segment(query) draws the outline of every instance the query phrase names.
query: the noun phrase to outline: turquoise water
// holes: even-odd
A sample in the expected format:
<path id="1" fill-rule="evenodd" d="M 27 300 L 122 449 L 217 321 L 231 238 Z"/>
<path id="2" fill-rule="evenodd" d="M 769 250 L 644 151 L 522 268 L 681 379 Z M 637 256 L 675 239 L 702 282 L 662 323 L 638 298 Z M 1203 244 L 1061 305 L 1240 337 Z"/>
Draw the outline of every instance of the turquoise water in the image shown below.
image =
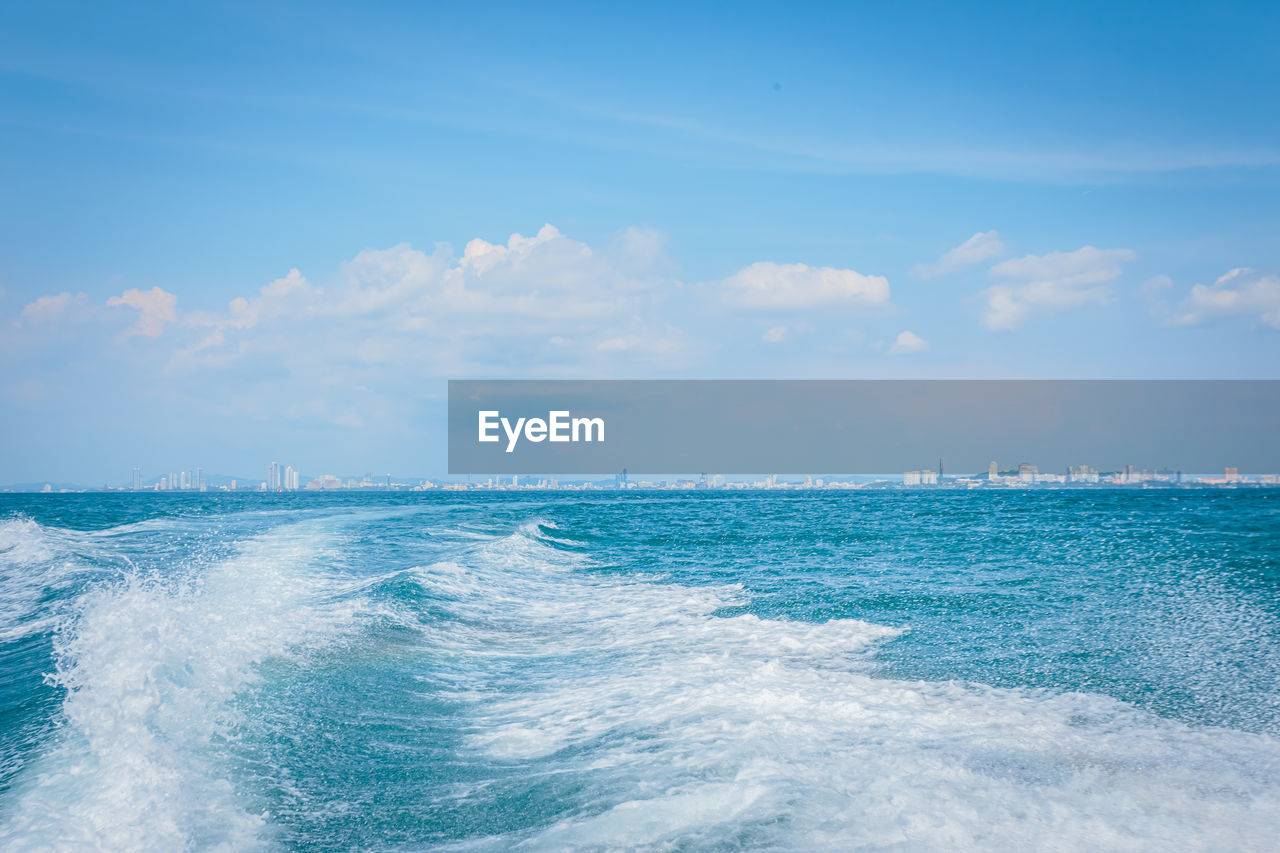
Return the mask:
<path id="1" fill-rule="evenodd" d="M 1280 493 L 1261 491 L 1061 491 L 1023 492 L 177 495 L 0 495 L 0 845 L 7 849 L 531 849 L 774 850 L 1274 849 L 1280 834 Z"/>

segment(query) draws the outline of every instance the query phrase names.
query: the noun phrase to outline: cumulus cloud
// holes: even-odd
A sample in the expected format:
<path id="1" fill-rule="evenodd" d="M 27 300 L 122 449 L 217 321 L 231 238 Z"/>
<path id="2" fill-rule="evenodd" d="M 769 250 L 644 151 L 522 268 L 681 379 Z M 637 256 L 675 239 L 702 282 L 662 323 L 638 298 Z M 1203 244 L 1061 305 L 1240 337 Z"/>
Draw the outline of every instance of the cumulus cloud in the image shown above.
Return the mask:
<path id="1" fill-rule="evenodd" d="M 846 346 L 850 311 L 890 306 L 886 279 L 845 269 L 762 263 L 746 267 L 727 280 L 706 287 L 683 288 L 656 232 L 632 228 L 590 245 L 546 224 L 530 235 L 517 233 L 501 240 L 472 239 L 456 251 L 445 243 L 417 248 L 406 243 L 357 251 L 334 270 L 289 269 L 189 311 L 199 294 L 133 288 L 90 310 L 98 324 L 74 331 L 86 351 L 120 359 L 115 366 L 131 388 L 159 389 L 214 416 L 296 425 L 327 424 L 343 428 L 358 421 L 379 434 L 418 429 L 424 396 L 448 376 L 602 377 L 633 378 L 679 372 L 740 357 L 740 350 L 714 358 L 725 347 L 746 343 L 776 354 L 817 318 L 835 326 L 835 335 L 805 335 L 806 346 Z M 31 304 L 19 326 L 57 316 L 74 297 L 54 293 Z M 155 344 L 113 354 L 109 335 L 124 327 Z M 725 312 L 725 301 L 767 313 Z M 802 308 L 820 309 L 807 316 L 786 312 Z M 45 332 L 29 334 L 34 347 Z"/>
<path id="2" fill-rule="evenodd" d="M 948 274 L 999 256 L 1004 253 L 1005 248 L 996 230 L 976 233 L 961 244 L 945 253 L 935 262 L 918 265 L 912 268 L 912 274 L 922 278 L 932 278 Z"/>
<path id="3" fill-rule="evenodd" d="M 507 324 L 517 317 L 545 325 L 619 315 L 634 303 L 663 298 L 659 291 L 669 283 L 640 261 L 657 257 L 654 245 L 637 245 L 643 238 L 625 235 L 616 242 L 620 253 L 598 253 L 584 243 L 570 239 L 548 223 L 532 238 L 514 233 L 505 244 L 474 239 L 467 243 L 461 257 L 455 258 L 448 246 L 438 246 L 430 255 L 403 243 L 385 250 L 364 250 L 344 267 L 345 287 L 325 302 L 324 312 L 362 316 L 377 313 L 394 306 L 408 324 L 450 314 L 477 322 L 498 318 Z"/>
<path id="4" fill-rule="evenodd" d="M 177 320 L 177 296 L 157 286 L 148 291 L 132 288 L 127 290 L 119 296 L 109 298 L 106 303 L 109 307 L 126 306 L 138 309 L 139 315 L 136 324 L 125 332 L 124 336 L 141 335 L 154 338 L 162 333 L 166 324 Z"/>
<path id="5" fill-rule="evenodd" d="M 867 308 L 883 306 L 889 304 L 890 292 L 888 280 L 882 276 L 864 275 L 853 270 L 828 267 L 811 267 L 805 264 L 780 264 L 769 262 L 759 262 L 744 268 L 721 282 L 722 299 L 730 304 L 753 309 L 799 309 L 821 307 L 840 307 Z"/>
<path id="6" fill-rule="evenodd" d="M 212 327 L 216 329 L 250 329 L 281 318 L 295 318 L 310 311 L 315 299 L 320 294 L 297 269 L 292 269 L 284 276 L 274 280 L 261 288 L 256 295 L 249 297 L 236 297 L 229 302 L 225 314 L 200 311 L 188 312 L 181 318 L 186 325 Z"/>
<path id="7" fill-rule="evenodd" d="M 1194 325 L 1220 318 L 1255 315 L 1263 325 L 1280 329 L 1280 277 L 1273 274 L 1262 274 L 1247 268 L 1236 268 L 1218 278 L 1212 286 L 1196 284 L 1182 303 L 1174 322 L 1181 325 Z"/>
<path id="8" fill-rule="evenodd" d="M 425 253 L 407 244 L 361 251 L 343 266 L 336 283 L 316 288 L 297 269 L 261 288 L 256 295 L 233 299 L 225 312 L 187 315 L 186 323 L 211 330 L 173 356 L 170 370 L 228 366 L 240 360 L 270 357 L 297 370 L 303 353 L 320 345 L 324 353 L 311 358 L 339 363 L 334 372 L 403 364 L 410 375 L 510 369 L 512 365 L 542 365 L 549 371 L 568 370 L 570 361 L 597 366 L 600 355 L 661 361 L 676 359 L 685 345 L 682 331 L 666 323 L 661 306 L 677 282 L 665 275 L 660 238 L 635 228 L 621 233 L 602 252 L 568 237 L 548 223 L 532 236 L 515 233 L 503 244 L 473 238 L 458 256 L 444 243 Z"/>
<path id="9" fill-rule="evenodd" d="M 993 277 L 1008 282 L 993 286 L 982 292 L 988 304 L 983 323 L 993 330 L 1009 330 L 1017 328 L 1033 315 L 1058 312 L 1089 304 L 1104 304 L 1111 295 L 1107 284 L 1123 272 L 1123 264 L 1136 259 L 1136 253 L 1128 249 L 1100 249 L 1088 245 L 1071 252 L 1051 252 L 1042 256 L 1032 255 L 999 263 L 989 271 Z"/>
<path id="10" fill-rule="evenodd" d="M 900 355 L 918 352 L 928 349 L 928 343 L 910 330 L 902 330 L 888 350 L 890 355 Z"/>

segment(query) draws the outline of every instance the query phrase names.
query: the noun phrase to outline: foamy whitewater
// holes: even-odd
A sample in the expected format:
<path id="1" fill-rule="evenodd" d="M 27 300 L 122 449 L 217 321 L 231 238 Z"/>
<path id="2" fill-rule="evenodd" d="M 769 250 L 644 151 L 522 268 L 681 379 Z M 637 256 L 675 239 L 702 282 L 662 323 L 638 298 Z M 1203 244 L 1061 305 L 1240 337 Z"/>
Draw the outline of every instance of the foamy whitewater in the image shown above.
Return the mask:
<path id="1" fill-rule="evenodd" d="M 1280 495 L 1261 491 L 1074 491 L 1013 493 L 708 494 L 0 495 L 0 847 L 7 850 L 353 850 L 1276 850 L 1280 822 Z"/>

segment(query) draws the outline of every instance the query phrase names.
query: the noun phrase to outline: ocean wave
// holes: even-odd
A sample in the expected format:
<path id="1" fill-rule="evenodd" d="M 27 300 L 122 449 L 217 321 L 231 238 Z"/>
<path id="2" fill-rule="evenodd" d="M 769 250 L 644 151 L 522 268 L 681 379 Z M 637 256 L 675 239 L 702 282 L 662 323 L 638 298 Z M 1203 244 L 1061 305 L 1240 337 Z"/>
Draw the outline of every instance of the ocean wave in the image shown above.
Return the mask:
<path id="1" fill-rule="evenodd" d="M 102 577 L 126 564 L 106 559 L 93 560 L 91 556 L 100 550 L 84 534 L 42 525 L 27 516 L 0 519 L 0 641 L 9 642 L 52 630 L 60 618 L 73 590 L 84 581 Z"/>
<path id="2" fill-rule="evenodd" d="M 114 849 L 392 848 L 396 849 L 1145 850 L 1267 850 L 1280 828 L 1280 742 L 1268 734 L 1184 725 L 1102 695 L 885 677 L 875 656 L 907 629 L 854 619 L 803 621 L 755 615 L 750 591 L 739 583 L 701 582 L 685 563 L 678 578 L 641 564 L 611 565 L 608 547 L 584 546 L 589 536 L 545 518 L 433 526 L 346 513 L 280 526 L 242 540 L 230 556 L 164 573 L 129 572 L 79 590 L 56 633 L 56 680 L 65 692 L 59 733 L 7 794 L 0 846 L 16 850 L 79 846 Z M 93 545 L 22 519 L 0 532 L 0 556 L 41 568 Z M 454 823 L 435 820 L 448 808 Z"/>
<path id="3" fill-rule="evenodd" d="M 524 529 L 478 548 L 467 559 L 423 568 L 422 583 L 451 599 L 455 622 L 431 633 L 430 641 L 449 644 L 458 663 L 456 695 L 469 704 L 467 749 L 496 764 L 522 763 L 539 774 L 567 774 L 580 780 L 581 796 L 549 824 L 484 839 L 481 847 L 547 849 L 669 849 L 751 845 L 771 849 L 1267 849 L 1280 823 L 1280 743 L 1265 735 L 1183 725 L 1103 696 L 961 683 L 901 681 L 877 676 L 871 653 L 900 630 L 850 619 L 813 623 L 716 613 L 743 598 L 738 587 L 641 582 L 595 571 L 588 559 L 545 546 L 534 530 Z"/>
<path id="4" fill-rule="evenodd" d="M 25 772 L 12 792 L 0 839 L 7 850 L 81 846 L 112 850 L 250 849 L 270 843 L 266 819 L 243 804 L 222 763 L 236 720 L 235 695 L 256 680 L 259 663 L 336 639 L 353 623 L 359 604 L 352 598 L 319 604 L 327 589 L 322 575 L 307 570 L 325 544 L 324 528 L 304 523 L 279 529 L 244 542 L 237 554 L 197 574 L 166 578 L 131 575 L 117 583 L 99 585 L 81 594 L 56 639 L 56 681 L 66 692 L 58 741 Z"/>

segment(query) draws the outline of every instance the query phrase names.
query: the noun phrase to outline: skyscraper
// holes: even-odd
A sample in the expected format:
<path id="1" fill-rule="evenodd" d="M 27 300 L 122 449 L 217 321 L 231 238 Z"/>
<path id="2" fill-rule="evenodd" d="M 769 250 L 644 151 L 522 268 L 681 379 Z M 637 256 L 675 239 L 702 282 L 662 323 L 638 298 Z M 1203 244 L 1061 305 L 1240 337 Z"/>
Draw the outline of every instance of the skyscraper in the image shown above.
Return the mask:
<path id="1" fill-rule="evenodd" d="M 282 485 L 281 480 L 281 469 L 278 462 L 274 461 L 269 464 L 267 483 L 267 487 L 269 491 L 275 491 L 280 489 Z"/>
<path id="2" fill-rule="evenodd" d="M 136 491 L 142 489 L 142 473 L 140 467 L 135 466 L 132 470 L 132 489 Z"/>

